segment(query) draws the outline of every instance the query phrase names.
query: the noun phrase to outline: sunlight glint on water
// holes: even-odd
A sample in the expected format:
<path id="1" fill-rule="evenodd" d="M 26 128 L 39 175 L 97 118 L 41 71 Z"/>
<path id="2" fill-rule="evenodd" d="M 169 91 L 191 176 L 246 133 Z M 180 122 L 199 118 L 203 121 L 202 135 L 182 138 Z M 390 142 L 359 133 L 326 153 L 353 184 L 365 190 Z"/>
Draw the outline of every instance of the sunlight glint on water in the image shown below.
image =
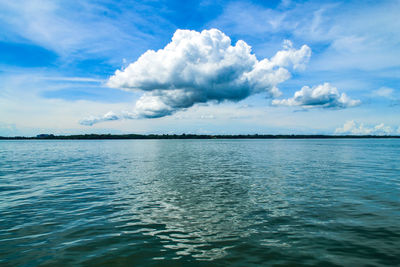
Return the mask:
<path id="1" fill-rule="evenodd" d="M 305 264 L 322 265 L 400 265 L 400 140 L 132 140 L 94 141 L 0 141 L 0 264 L 5 266 L 49 264 L 120 265 L 132 264 L 197 265 Z"/>

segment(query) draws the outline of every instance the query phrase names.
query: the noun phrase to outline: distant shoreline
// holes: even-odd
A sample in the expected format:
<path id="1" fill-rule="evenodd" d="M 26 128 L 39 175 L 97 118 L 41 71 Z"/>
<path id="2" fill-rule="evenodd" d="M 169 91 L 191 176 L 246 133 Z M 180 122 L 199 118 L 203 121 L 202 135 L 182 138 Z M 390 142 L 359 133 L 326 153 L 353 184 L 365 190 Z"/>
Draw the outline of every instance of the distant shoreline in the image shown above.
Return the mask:
<path id="1" fill-rule="evenodd" d="M 400 135 L 395 136 L 391 135 L 274 135 L 266 134 L 232 135 L 207 135 L 185 134 L 178 135 L 176 134 L 149 134 L 145 135 L 137 134 L 123 134 L 119 135 L 109 134 L 96 134 L 74 135 L 62 135 L 42 134 L 34 137 L 17 136 L 11 137 L 0 137 L 0 140 L 110 140 L 133 139 L 137 140 L 150 139 L 386 139 L 393 138 L 400 139 Z"/>

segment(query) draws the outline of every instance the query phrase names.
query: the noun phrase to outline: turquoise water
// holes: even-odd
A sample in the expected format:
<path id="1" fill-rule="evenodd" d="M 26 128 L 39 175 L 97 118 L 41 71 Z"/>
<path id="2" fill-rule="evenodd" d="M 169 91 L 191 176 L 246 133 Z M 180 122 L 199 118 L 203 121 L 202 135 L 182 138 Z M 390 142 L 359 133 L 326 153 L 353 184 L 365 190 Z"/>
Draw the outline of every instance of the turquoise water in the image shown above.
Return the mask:
<path id="1" fill-rule="evenodd" d="M 278 265 L 360 266 L 364 265 L 383 266 L 400 264 L 400 140 L 154 140 L 64 141 L 0 141 L 0 266 L 70 265 L 145 266 L 229 266 Z"/>

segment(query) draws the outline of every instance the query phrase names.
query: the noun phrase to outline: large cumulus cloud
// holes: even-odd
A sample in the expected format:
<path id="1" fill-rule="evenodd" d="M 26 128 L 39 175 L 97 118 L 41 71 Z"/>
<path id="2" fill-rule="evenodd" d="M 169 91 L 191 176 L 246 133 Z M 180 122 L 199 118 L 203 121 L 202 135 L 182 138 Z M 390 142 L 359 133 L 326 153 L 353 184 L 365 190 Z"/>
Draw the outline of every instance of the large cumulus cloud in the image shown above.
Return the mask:
<path id="1" fill-rule="evenodd" d="M 233 46 L 230 38 L 216 28 L 200 32 L 189 30 L 177 30 L 173 36 L 172 41 L 159 51 L 149 50 L 123 70 L 117 70 L 107 83 L 109 87 L 132 91 L 140 91 L 144 93 L 136 103 L 133 112 L 135 118 L 155 118 L 170 115 L 179 110 L 191 107 L 197 103 L 205 103 L 211 101 L 239 101 L 253 94 L 264 93 L 270 97 L 275 97 L 280 95 L 277 85 L 290 78 L 290 69 L 302 69 L 309 59 L 312 51 L 306 44 L 299 49 L 294 49 L 290 42 L 286 41 L 282 50 L 270 59 L 258 60 L 252 52 L 251 47 L 242 40 L 237 41 Z"/>
<path id="2" fill-rule="evenodd" d="M 328 83 L 326 83 L 310 88 L 309 86 L 305 86 L 301 88 L 301 90 L 297 91 L 292 98 L 285 99 L 279 100 L 277 99 L 272 101 L 272 105 L 295 106 L 300 106 L 304 108 L 331 108 L 338 109 L 352 107 L 359 105 L 361 102 L 357 100 L 350 99 L 344 92 L 340 94 L 337 88 L 333 86 Z"/>

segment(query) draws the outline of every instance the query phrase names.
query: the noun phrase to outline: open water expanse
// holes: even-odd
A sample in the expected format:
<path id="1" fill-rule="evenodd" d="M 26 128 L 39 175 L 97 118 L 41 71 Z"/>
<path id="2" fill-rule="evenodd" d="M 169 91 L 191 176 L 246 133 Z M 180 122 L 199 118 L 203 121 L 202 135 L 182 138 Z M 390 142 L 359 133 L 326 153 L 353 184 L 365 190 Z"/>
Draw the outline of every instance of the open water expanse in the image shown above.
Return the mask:
<path id="1" fill-rule="evenodd" d="M 176 140 L 0 141 L 0 266 L 81 266 L 238 266 L 267 265 L 372 266 L 400 265 L 400 139 L 326 140 Z"/>

